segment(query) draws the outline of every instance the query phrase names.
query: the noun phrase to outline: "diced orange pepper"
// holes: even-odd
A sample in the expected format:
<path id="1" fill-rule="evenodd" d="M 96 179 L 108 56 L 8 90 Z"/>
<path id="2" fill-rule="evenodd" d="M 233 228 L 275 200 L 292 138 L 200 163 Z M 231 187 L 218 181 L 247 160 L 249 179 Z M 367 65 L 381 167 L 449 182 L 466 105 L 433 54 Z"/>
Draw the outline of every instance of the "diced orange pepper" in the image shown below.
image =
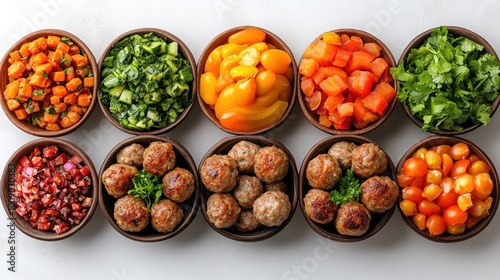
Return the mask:
<path id="1" fill-rule="evenodd" d="M 83 80 L 84 87 L 90 88 L 94 86 L 94 77 L 85 77 Z"/>

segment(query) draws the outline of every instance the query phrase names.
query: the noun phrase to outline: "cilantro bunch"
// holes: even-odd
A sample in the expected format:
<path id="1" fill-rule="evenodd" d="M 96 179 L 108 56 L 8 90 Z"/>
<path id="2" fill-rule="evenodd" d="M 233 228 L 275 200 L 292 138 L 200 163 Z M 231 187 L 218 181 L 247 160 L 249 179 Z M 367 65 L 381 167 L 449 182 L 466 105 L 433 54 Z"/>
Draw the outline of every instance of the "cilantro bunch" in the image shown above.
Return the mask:
<path id="1" fill-rule="evenodd" d="M 361 187 L 359 179 L 356 177 L 354 172 L 352 168 L 348 168 L 339 182 L 339 189 L 335 189 L 331 191 L 329 199 L 337 205 L 350 202 L 352 200 L 357 201 L 359 200 L 359 196 L 361 192 Z"/>
<path id="2" fill-rule="evenodd" d="M 420 47 L 411 49 L 410 53 L 398 67 L 389 69 L 393 77 L 402 84 L 396 95 L 400 101 L 407 105 L 413 115 L 424 122 L 422 131 L 435 130 L 448 130 L 461 131 L 465 125 L 472 123 L 486 125 L 490 120 L 493 101 L 498 97 L 500 86 L 500 64 L 495 56 L 485 52 L 483 46 L 463 36 L 456 37 L 448 31 L 446 27 L 442 26 L 433 31 Z"/>
<path id="3" fill-rule="evenodd" d="M 132 179 L 133 184 L 134 188 L 128 191 L 128 194 L 144 199 L 149 210 L 152 204 L 158 202 L 162 194 L 163 189 L 163 185 L 160 177 L 155 176 L 149 173 L 143 169 L 138 172 Z"/>

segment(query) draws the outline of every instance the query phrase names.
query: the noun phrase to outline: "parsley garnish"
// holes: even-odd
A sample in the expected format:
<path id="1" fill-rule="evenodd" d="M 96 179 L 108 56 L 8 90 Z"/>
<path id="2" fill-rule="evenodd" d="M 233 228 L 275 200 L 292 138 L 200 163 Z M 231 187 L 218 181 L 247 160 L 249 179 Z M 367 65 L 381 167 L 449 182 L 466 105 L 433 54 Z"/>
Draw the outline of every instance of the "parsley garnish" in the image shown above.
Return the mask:
<path id="1" fill-rule="evenodd" d="M 144 199 L 149 210 L 153 203 L 157 203 L 162 195 L 163 187 L 162 181 L 160 177 L 155 176 L 149 173 L 143 169 L 136 174 L 132 179 L 133 184 L 134 188 L 128 191 L 128 194 Z"/>
<path id="2" fill-rule="evenodd" d="M 342 203 L 347 203 L 353 200 L 357 201 L 359 200 L 359 196 L 361 192 L 361 187 L 359 179 L 355 177 L 355 174 L 352 168 L 348 168 L 339 182 L 339 189 L 335 189 L 331 191 L 329 199 L 337 205 L 344 204 Z"/>

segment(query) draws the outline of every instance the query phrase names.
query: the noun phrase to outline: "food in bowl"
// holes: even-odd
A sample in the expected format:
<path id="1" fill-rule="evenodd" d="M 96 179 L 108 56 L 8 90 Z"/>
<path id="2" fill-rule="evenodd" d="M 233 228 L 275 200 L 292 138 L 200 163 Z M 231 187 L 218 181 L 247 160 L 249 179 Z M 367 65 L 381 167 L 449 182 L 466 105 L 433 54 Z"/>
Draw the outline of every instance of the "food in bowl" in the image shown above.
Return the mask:
<path id="1" fill-rule="evenodd" d="M 92 189 L 91 170 L 89 166 L 85 164 L 83 158 L 77 154 L 72 154 L 59 149 L 58 145 L 52 144 L 34 148 L 29 154 L 23 155 L 16 164 L 14 177 L 15 183 L 13 195 L 16 202 L 15 212 L 35 229 L 62 234 L 67 232 L 81 223 L 88 213 L 93 203 Z"/>
<path id="2" fill-rule="evenodd" d="M 393 80 L 389 72 L 392 63 L 381 52 L 383 47 L 369 38 L 368 34 L 359 32 L 344 32 L 340 30 L 325 32 L 306 48 L 299 65 L 299 72 L 301 76 L 300 84 L 306 106 L 303 106 L 303 110 L 308 110 L 315 120 L 324 129 L 334 129 L 340 131 L 360 130 L 366 128 L 380 119 L 391 109 L 396 92 L 393 84 Z M 364 41 L 361 36 L 367 37 L 369 41 Z"/>
<path id="3" fill-rule="evenodd" d="M 404 216 L 408 217 L 418 230 L 435 237 L 448 236 L 459 236 L 474 229 L 479 223 L 488 218 L 491 212 L 495 210 L 494 194 L 497 182 L 494 178 L 494 168 L 488 162 L 473 151 L 469 143 L 457 140 L 452 144 L 441 144 L 422 146 L 400 162 L 399 167 L 398 182 L 401 187 L 401 200 L 399 204 L 400 211 Z"/>
<path id="4" fill-rule="evenodd" d="M 92 103 L 95 79 L 91 63 L 95 63 L 76 42 L 66 36 L 48 35 L 39 37 L 21 45 L 19 49 L 10 52 L 8 61 L 10 65 L 7 70 L 8 82 L 3 93 L 5 101 L 9 110 L 15 113 L 17 120 L 24 121 L 49 131 L 56 131 L 69 128 L 76 124 L 89 109 Z"/>
<path id="5" fill-rule="evenodd" d="M 423 130 L 437 133 L 469 131 L 473 127 L 489 123 L 491 116 L 498 105 L 497 99 L 500 88 L 500 81 L 498 75 L 500 64 L 493 49 L 489 46 L 487 42 L 476 34 L 459 28 L 442 26 L 423 33 L 413 41 L 404 52 L 397 67 L 391 69 L 391 74 L 401 85 L 397 93 L 397 98 L 404 106 L 406 111 Z"/>
<path id="6" fill-rule="evenodd" d="M 287 52 L 270 43 L 267 38 L 269 33 L 259 28 L 249 27 L 237 31 L 229 36 L 227 40 L 211 50 L 204 64 L 197 67 L 203 67 L 199 79 L 199 88 L 200 100 L 215 113 L 215 117 L 223 128 L 233 132 L 242 133 L 249 133 L 265 129 L 280 121 L 289 110 L 289 106 L 293 101 L 294 76 L 293 59 Z"/>
<path id="7" fill-rule="evenodd" d="M 137 33 L 131 33 L 112 45 L 102 61 L 100 72 L 101 79 L 100 88 L 100 101 L 107 109 L 113 118 L 125 129 L 138 132 L 155 130 L 164 128 L 176 122 L 180 116 L 192 103 L 192 82 L 194 78 L 193 67 L 188 57 L 183 57 L 179 49 L 180 42 L 164 38 L 155 32 Z"/>

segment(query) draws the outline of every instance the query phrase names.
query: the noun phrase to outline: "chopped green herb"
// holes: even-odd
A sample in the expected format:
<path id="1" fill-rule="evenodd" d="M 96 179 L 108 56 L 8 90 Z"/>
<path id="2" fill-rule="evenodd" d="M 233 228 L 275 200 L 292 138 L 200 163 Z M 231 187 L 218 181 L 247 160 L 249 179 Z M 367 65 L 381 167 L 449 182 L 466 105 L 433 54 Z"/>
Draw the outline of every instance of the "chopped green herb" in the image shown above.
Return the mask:
<path id="1" fill-rule="evenodd" d="M 136 174 L 132 179 L 133 184 L 134 188 L 128 191 L 128 194 L 144 199 L 149 210 L 152 204 L 158 202 L 162 194 L 163 186 L 161 178 L 153 175 L 149 173 L 143 169 Z"/>
<path id="2" fill-rule="evenodd" d="M 337 189 L 335 189 L 330 192 L 330 200 L 334 202 L 337 206 L 338 205 L 352 201 L 358 201 L 361 190 L 360 180 L 356 177 L 354 171 L 350 167 L 345 173 L 340 180 L 338 186 L 340 187 Z"/>

